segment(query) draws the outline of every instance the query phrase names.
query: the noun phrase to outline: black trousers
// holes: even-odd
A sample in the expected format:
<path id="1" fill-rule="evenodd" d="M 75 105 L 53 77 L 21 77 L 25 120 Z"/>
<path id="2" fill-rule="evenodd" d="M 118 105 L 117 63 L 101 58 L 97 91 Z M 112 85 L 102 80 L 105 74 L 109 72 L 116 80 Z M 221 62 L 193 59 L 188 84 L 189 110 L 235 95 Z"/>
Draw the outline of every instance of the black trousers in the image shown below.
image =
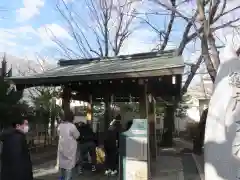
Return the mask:
<path id="1" fill-rule="evenodd" d="M 79 160 L 78 165 L 82 166 L 83 165 L 84 157 L 86 157 L 87 153 L 89 153 L 91 157 L 92 165 L 96 165 L 96 146 L 94 142 L 87 142 L 79 145 L 80 149 L 80 156 Z"/>
<path id="2" fill-rule="evenodd" d="M 118 153 L 117 148 L 110 147 L 106 147 L 105 149 L 106 159 L 105 161 L 106 169 L 115 170 L 119 169 L 117 168 L 118 166 Z"/>

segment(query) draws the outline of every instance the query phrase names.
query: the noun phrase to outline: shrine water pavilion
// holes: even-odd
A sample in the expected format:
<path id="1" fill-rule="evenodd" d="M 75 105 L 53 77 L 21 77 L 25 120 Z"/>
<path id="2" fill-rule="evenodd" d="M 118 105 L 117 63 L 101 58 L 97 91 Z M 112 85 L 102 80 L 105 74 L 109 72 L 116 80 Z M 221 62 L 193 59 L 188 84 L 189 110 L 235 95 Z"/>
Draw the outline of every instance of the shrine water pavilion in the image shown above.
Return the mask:
<path id="1" fill-rule="evenodd" d="M 104 101 L 106 107 L 110 106 L 112 99 L 116 102 L 129 102 L 130 96 L 133 101 L 139 102 L 139 106 L 140 118 L 144 119 L 148 119 L 149 129 L 150 155 L 152 159 L 156 159 L 156 150 L 155 105 L 156 101 L 170 102 L 166 104 L 164 126 L 167 132 L 165 134 L 169 137 L 171 142 L 174 119 L 174 102 L 180 99 L 180 93 L 182 81 L 182 76 L 184 69 L 184 63 L 182 57 L 177 55 L 175 50 L 170 50 L 159 53 L 155 52 L 143 53 L 105 58 L 77 59 L 78 60 L 59 60 L 58 67 L 48 70 L 44 72 L 22 77 L 18 76 L 6 78 L 15 84 L 18 90 L 38 86 L 61 86 L 63 89 L 63 108 L 65 113 L 70 111 L 70 101 L 71 99 L 89 102 L 91 104 L 98 101 Z M 109 114 L 106 112 L 105 120 L 109 122 Z"/>

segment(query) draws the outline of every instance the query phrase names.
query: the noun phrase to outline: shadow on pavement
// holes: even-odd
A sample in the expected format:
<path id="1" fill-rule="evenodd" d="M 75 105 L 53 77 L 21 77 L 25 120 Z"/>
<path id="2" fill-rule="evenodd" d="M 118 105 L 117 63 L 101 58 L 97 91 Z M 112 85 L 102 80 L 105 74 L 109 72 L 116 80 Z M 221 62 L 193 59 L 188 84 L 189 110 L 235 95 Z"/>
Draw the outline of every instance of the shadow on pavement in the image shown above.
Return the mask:
<path id="1" fill-rule="evenodd" d="M 89 171 L 85 171 L 87 172 L 83 172 L 85 173 L 81 175 L 77 175 L 75 172 L 74 175 L 73 179 L 86 180 L 91 180 L 89 179 L 94 180 L 116 180 L 119 178 L 117 177 L 107 177 L 101 172 L 95 172 L 93 173 Z M 55 180 L 59 179 L 60 175 L 59 173 L 54 173 L 56 174 L 50 174 L 38 177 L 37 177 L 33 180 Z"/>
<path id="2" fill-rule="evenodd" d="M 35 180 L 55 180 L 59 179 L 60 175 L 58 170 L 55 167 L 55 161 L 52 161 L 51 163 L 43 165 L 42 167 L 36 168 L 35 167 L 34 174 Z M 91 172 L 91 166 L 90 166 L 86 164 L 84 169 L 84 173 L 82 175 L 78 175 L 75 169 L 74 171 L 74 175 L 73 179 L 79 180 L 77 179 L 86 180 L 90 180 L 88 179 L 95 180 L 116 180 L 119 178 L 115 177 L 106 177 L 104 174 L 104 169 L 102 166 L 98 166 L 97 169 L 98 169 L 97 172 Z"/>

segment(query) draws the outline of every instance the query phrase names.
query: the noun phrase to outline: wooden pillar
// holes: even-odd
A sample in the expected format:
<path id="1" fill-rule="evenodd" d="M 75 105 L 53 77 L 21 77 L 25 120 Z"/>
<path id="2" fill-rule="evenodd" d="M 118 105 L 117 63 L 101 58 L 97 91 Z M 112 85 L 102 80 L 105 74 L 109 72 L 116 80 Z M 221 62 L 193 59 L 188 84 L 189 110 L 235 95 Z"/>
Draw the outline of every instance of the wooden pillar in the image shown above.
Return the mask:
<path id="1" fill-rule="evenodd" d="M 174 115 L 177 99 L 180 97 L 181 78 L 180 74 L 179 76 L 168 76 L 166 77 L 170 88 L 174 91 L 171 92 L 171 94 L 166 95 L 167 103 L 165 106 L 164 121 L 164 132 L 163 132 L 161 145 L 163 146 L 170 147 L 173 145 L 173 132 L 175 128 L 174 120 L 175 116 Z M 177 96 L 178 98 L 176 98 Z"/>
<path id="2" fill-rule="evenodd" d="M 139 83 L 140 85 L 141 90 L 140 90 L 141 92 L 139 100 L 139 108 L 140 118 L 143 119 L 147 119 L 148 112 L 147 107 L 148 109 L 147 104 L 147 84 L 143 84 L 145 83 L 140 81 Z"/>
<path id="3" fill-rule="evenodd" d="M 67 116 L 70 112 L 70 108 L 71 92 L 71 88 L 68 86 L 64 86 L 63 91 L 63 100 L 62 107 L 64 111 L 64 118 L 67 118 Z"/>
<path id="4" fill-rule="evenodd" d="M 104 119 L 104 132 L 106 132 L 108 128 L 111 121 L 111 94 L 106 94 L 105 98 L 104 99 L 105 108 Z"/>
<path id="5" fill-rule="evenodd" d="M 89 98 L 89 100 L 87 108 L 87 116 L 86 114 L 87 124 L 88 124 L 92 126 L 93 124 L 93 108 L 92 95 L 90 95 Z"/>
<path id="6" fill-rule="evenodd" d="M 156 109 L 155 104 L 156 104 L 154 98 L 150 95 L 149 94 L 149 98 L 148 101 L 149 99 L 148 110 L 148 119 L 149 133 L 150 137 L 149 138 L 149 143 L 151 159 L 152 161 L 156 161 L 157 155 L 157 149 L 156 145 L 157 147 L 156 140 L 156 130 L 155 126 L 156 112 L 155 107 Z"/>
<path id="7" fill-rule="evenodd" d="M 142 93 L 140 97 L 140 118 L 147 119 L 148 119 L 148 123 L 149 141 L 149 145 L 151 161 L 155 161 L 157 156 L 156 155 L 156 135 L 155 120 L 156 116 L 155 115 L 155 101 L 152 95 L 147 96 L 147 84 L 143 84 L 141 88 L 142 88 Z"/>
<path id="8" fill-rule="evenodd" d="M 164 123 L 164 131 L 162 141 L 162 145 L 164 146 L 171 147 L 173 144 L 173 138 L 174 122 L 174 105 L 172 104 L 168 104 L 168 106 L 167 104 L 165 108 Z"/>
<path id="9" fill-rule="evenodd" d="M 140 89 L 141 90 L 139 106 L 140 118 L 143 119 L 148 119 L 149 112 L 148 109 L 149 103 L 147 95 L 147 84 L 143 81 L 139 81 Z M 152 145 L 151 135 L 152 135 L 151 131 L 152 129 L 152 123 L 150 123 L 151 125 L 149 126 L 149 120 L 148 123 L 148 149 L 148 173 L 150 178 L 154 170 L 153 168 L 152 153 L 151 147 Z"/>

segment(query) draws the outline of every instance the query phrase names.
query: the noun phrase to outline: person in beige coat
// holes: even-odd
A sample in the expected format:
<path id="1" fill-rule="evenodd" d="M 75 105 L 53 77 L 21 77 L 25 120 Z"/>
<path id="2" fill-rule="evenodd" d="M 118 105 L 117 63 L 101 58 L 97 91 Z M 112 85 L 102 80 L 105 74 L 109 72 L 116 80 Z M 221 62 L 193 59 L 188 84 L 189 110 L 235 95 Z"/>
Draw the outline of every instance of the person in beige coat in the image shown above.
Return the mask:
<path id="1" fill-rule="evenodd" d="M 67 119 L 66 119 L 60 124 L 58 128 L 59 138 L 58 150 L 59 166 L 61 173 L 61 180 L 71 180 L 72 178 L 72 171 L 76 164 L 76 162 L 77 156 L 76 158 L 77 150 L 77 139 L 79 138 L 80 134 L 75 125 L 72 123 L 73 119 L 73 115 L 71 114 L 70 114 Z"/>

